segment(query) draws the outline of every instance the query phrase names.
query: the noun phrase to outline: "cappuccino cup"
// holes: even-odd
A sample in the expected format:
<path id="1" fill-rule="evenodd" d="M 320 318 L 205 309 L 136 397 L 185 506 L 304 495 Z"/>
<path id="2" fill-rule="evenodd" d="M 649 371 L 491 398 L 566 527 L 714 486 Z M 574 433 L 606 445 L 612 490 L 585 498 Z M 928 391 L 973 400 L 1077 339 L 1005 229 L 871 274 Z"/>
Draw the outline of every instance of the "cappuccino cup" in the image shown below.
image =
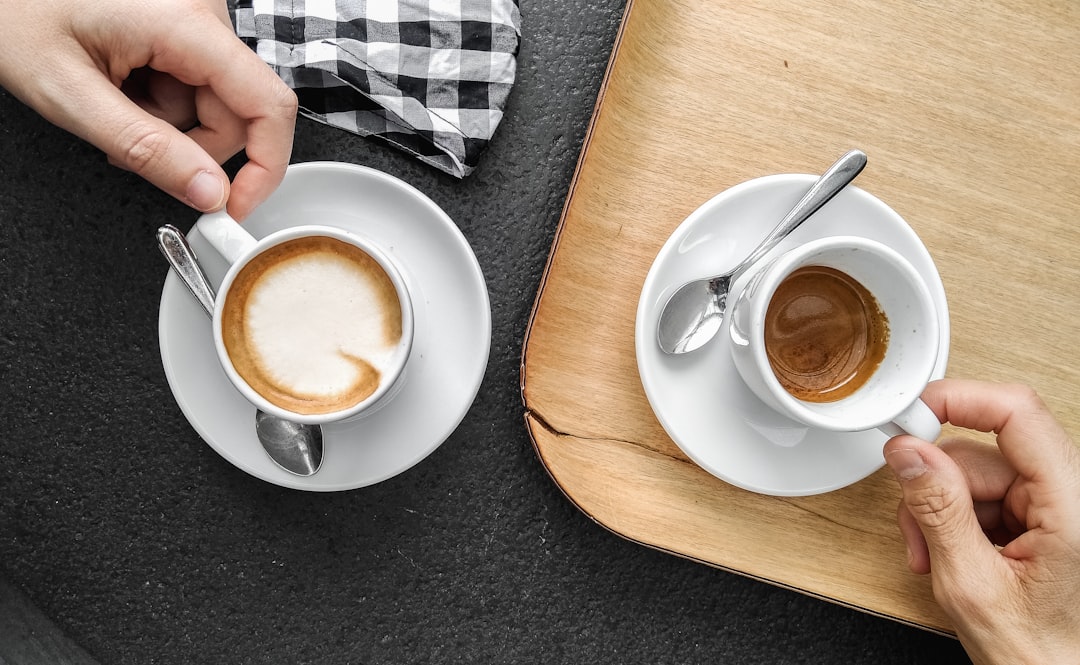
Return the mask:
<path id="1" fill-rule="evenodd" d="M 369 239 L 334 227 L 314 225 L 295 226 L 257 240 L 224 211 L 203 215 L 195 226 L 230 266 L 218 290 L 213 317 L 214 342 L 219 360 L 230 381 L 247 400 L 264 412 L 298 423 L 321 424 L 351 419 L 380 402 L 399 381 L 410 353 L 413 339 L 413 310 L 409 291 L 399 268 L 388 254 Z"/>
<path id="2" fill-rule="evenodd" d="M 938 357 L 940 326 L 938 311 L 928 287 L 915 268 L 904 257 L 886 245 L 860 237 L 838 236 L 811 241 L 752 268 L 745 286 L 729 309 L 733 361 L 744 382 L 762 401 L 781 414 L 804 425 L 832 431 L 861 431 L 879 429 L 890 436 L 907 433 L 932 442 L 942 432 L 939 420 L 920 398 L 933 373 Z"/>

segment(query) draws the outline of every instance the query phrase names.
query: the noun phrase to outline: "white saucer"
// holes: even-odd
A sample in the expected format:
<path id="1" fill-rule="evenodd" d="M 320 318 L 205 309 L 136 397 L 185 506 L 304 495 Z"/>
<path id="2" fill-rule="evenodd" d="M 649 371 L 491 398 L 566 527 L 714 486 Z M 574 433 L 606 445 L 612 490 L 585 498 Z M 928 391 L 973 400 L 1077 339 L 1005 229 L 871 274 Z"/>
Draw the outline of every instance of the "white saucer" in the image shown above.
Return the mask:
<path id="1" fill-rule="evenodd" d="M 411 186 L 387 174 L 357 165 L 319 162 L 292 165 L 279 189 L 243 223 L 256 238 L 303 222 L 337 226 L 375 239 L 396 258 L 413 295 L 415 314 L 414 346 L 399 387 L 389 400 L 351 421 L 324 426 L 324 461 L 320 471 L 309 477 L 294 476 L 278 468 L 261 448 L 255 433 L 255 410 L 229 382 L 216 357 L 209 318 L 173 272 L 169 272 L 163 288 L 159 314 L 159 336 L 163 364 L 176 401 L 199 435 L 228 461 L 252 475 L 280 486 L 313 491 L 347 490 L 377 483 L 409 469 L 431 453 L 457 428 L 475 398 L 485 372 L 490 347 L 491 319 L 487 288 L 479 264 L 462 232 L 436 204 Z M 226 273 L 226 264 L 194 228 L 188 238 L 214 287 Z"/>
<path id="2" fill-rule="evenodd" d="M 744 385 L 732 362 L 727 321 L 713 340 L 695 352 L 679 356 L 666 355 L 659 349 L 656 334 L 659 309 L 676 287 L 689 280 L 724 272 L 746 257 L 812 184 L 816 175 L 773 175 L 742 183 L 714 197 L 689 216 L 664 244 L 645 279 L 636 317 L 635 340 L 638 369 L 647 397 L 662 427 L 687 456 L 711 474 L 735 486 L 764 494 L 794 496 L 817 494 L 841 488 L 870 475 L 884 464 L 881 450 L 887 436 L 877 430 L 841 433 L 812 429 L 781 416 L 758 400 Z M 944 376 L 949 347 L 949 320 L 944 288 L 931 256 L 913 230 L 893 211 L 860 188 L 849 186 L 773 250 L 774 254 L 815 238 L 836 235 L 858 235 L 887 244 L 907 258 L 922 275 L 937 305 L 942 325 L 934 379 Z M 735 282 L 727 303 L 733 302 L 745 285 L 743 278 Z"/>

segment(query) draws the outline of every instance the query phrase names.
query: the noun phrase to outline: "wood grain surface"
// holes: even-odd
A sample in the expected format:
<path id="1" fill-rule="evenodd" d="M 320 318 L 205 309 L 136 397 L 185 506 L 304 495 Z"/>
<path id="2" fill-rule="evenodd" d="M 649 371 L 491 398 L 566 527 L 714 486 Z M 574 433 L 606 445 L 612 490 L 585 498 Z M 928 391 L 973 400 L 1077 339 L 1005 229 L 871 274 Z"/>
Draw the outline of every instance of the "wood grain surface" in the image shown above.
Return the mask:
<path id="1" fill-rule="evenodd" d="M 948 376 L 1024 382 L 1036 387 L 1076 439 L 1080 425 L 1080 150 L 1080 6 L 1069 0 L 878 2 L 842 0 L 827 3 L 630 0 L 534 309 L 523 355 L 521 379 L 528 426 L 541 461 L 569 499 L 604 527 L 639 543 L 935 631 L 952 633 L 951 624 L 933 600 L 928 579 L 910 574 L 894 518 L 899 491 L 886 470 L 839 491 L 803 498 L 764 497 L 729 486 L 695 466 L 664 433 L 647 402 L 635 365 L 634 316 L 644 278 L 665 239 L 690 212 L 717 193 L 742 181 L 771 173 L 819 173 L 848 148 L 861 147 L 870 158 L 858 184 L 896 209 L 923 239 L 940 270 L 953 321 Z"/>

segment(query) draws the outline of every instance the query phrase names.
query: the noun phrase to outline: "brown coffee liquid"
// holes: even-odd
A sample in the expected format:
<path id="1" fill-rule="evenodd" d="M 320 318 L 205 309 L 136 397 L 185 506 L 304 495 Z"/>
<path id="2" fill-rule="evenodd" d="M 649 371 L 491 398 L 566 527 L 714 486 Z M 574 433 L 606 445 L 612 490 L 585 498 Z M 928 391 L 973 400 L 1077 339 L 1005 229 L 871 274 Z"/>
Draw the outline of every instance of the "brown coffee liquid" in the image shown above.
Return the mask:
<path id="1" fill-rule="evenodd" d="M 812 402 L 833 402 L 848 396 L 864 385 L 883 360 L 888 343 L 889 333 L 888 321 L 873 295 L 861 284 L 842 271 L 823 266 L 806 266 L 793 271 L 778 287 L 767 310 L 765 322 L 765 346 L 768 359 L 777 378 L 786 390 L 796 398 Z"/>

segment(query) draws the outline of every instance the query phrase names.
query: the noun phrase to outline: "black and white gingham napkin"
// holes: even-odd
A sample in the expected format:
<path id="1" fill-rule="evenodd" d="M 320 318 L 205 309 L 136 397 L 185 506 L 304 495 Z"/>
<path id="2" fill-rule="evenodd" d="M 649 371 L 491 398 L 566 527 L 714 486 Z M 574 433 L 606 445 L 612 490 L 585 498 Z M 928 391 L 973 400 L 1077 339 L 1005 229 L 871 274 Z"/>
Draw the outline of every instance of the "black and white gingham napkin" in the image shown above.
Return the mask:
<path id="1" fill-rule="evenodd" d="M 237 35 L 263 58 L 298 95 L 301 113 L 318 121 L 365 136 L 376 136 L 455 176 L 463 177 L 473 170 L 500 121 L 516 75 L 516 56 L 520 39 L 520 15 L 516 0 L 239 0 L 231 10 Z"/>

